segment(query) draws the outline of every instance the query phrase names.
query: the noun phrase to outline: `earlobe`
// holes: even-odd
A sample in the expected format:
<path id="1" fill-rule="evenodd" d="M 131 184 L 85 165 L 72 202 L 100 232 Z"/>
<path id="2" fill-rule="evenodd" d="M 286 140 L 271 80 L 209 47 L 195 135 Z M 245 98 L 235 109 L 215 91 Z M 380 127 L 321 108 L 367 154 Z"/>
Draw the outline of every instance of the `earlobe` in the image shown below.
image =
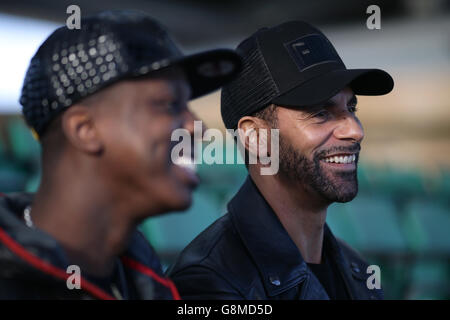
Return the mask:
<path id="1" fill-rule="evenodd" d="M 62 123 L 62 129 L 67 139 L 72 146 L 84 152 L 92 154 L 99 154 L 102 150 L 102 146 L 92 113 L 88 108 L 81 106 L 72 106 L 63 114 Z"/>

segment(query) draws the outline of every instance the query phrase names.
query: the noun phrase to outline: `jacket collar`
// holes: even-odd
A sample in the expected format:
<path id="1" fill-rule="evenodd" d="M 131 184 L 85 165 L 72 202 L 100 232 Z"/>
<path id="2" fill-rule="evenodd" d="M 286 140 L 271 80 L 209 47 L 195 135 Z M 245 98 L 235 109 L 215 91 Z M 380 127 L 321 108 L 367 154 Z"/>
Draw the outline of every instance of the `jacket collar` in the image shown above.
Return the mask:
<path id="1" fill-rule="evenodd" d="M 273 210 L 259 191 L 249 175 L 241 188 L 235 196 L 227 205 L 233 222 L 245 246 L 258 268 L 269 296 L 274 296 L 297 285 L 308 278 L 315 278 L 302 257 L 300 252 L 284 228 Z M 334 259 L 342 273 L 345 262 L 340 248 L 330 229 L 325 223 L 324 232 L 324 240 L 330 248 Z M 319 294 L 327 296 L 324 290 Z M 348 274 L 342 274 L 346 279 Z"/>
<path id="2" fill-rule="evenodd" d="M 15 241 L 20 244 L 23 248 L 56 267 L 66 270 L 69 264 L 63 249 L 55 239 L 45 232 L 36 228 L 30 228 L 23 222 L 23 213 L 25 208 L 32 203 L 33 198 L 33 194 L 27 193 L 14 193 L 7 196 L 0 197 L 0 227 Z"/>
<path id="3" fill-rule="evenodd" d="M 274 296 L 296 285 L 307 277 L 308 273 L 308 268 L 298 249 L 287 233 L 274 212 L 257 188 L 251 178 L 248 176 L 242 187 L 235 196 L 228 204 L 228 211 L 230 212 L 231 218 L 243 242 L 254 261 L 262 276 L 264 285 L 269 295 Z"/>
<path id="4" fill-rule="evenodd" d="M 69 265 L 69 261 L 63 249 L 55 239 L 43 231 L 36 228 L 28 228 L 22 219 L 22 214 L 25 208 L 32 203 L 33 195 L 26 193 L 17 193 L 6 196 L 0 195 L 0 249 L 3 244 L 16 254 L 7 257 L 14 260 L 14 265 L 16 269 L 20 266 L 24 273 L 32 272 L 41 276 L 45 274 L 60 278 L 68 277 L 66 271 Z M 156 298 L 163 299 L 172 298 L 179 299 L 178 291 L 170 280 L 163 277 L 160 262 L 154 251 L 142 234 L 136 231 L 132 235 L 126 252 L 120 257 L 124 265 L 134 272 L 133 277 L 141 298 L 146 299 Z M 97 298 L 108 299 L 113 298 L 94 284 L 89 284 L 84 280 L 84 289 Z M 154 292 L 154 280 L 168 289 L 171 295 Z"/>

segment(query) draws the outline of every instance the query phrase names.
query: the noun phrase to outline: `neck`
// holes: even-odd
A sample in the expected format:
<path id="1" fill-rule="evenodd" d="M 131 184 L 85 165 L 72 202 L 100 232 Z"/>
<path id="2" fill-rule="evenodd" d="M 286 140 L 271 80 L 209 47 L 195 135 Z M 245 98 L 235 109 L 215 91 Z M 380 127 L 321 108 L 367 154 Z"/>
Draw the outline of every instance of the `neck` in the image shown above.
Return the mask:
<path id="1" fill-rule="evenodd" d="M 137 223 L 130 218 L 131 205 L 118 201 L 125 198 L 108 195 L 108 186 L 92 174 L 83 174 L 83 171 L 71 170 L 72 174 L 65 171 L 55 169 L 50 175 L 43 173 L 43 179 L 39 189 L 35 196 L 32 206 L 32 217 L 34 225 L 54 237 L 63 247 L 71 264 L 77 264 L 86 273 L 98 276 L 108 275 L 112 271 L 116 257 L 125 249 L 129 238 Z"/>
<path id="2" fill-rule="evenodd" d="M 291 238 L 298 248 L 304 260 L 308 263 L 320 263 L 322 254 L 324 227 L 326 220 L 327 208 L 329 204 L 322 199 L 305 188 L 300 184 L 288 181 L 282 178 L 278 175 L 269 175 L 265 176 L 259 175 L 259 169 L 254 169 L 250 167 L 250 174 L 257 187 L 276 214 L 281 223 Z"/>

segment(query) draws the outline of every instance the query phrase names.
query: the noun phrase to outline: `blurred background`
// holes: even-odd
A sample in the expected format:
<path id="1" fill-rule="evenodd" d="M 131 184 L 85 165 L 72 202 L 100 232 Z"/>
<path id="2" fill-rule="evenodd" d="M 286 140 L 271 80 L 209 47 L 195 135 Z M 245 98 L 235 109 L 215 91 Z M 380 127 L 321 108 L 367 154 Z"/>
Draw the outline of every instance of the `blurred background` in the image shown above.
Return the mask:
<path id="1" fill-rule="evenodd" d="M 365 128 L 365 133 L 359 171 L 360 193 L 354 201 L 346 204 L 336 204 L 330 208 L 327 221 L 334 233 L 359 250 L 369 262 L 380 266 L 382 284 L 388 299 L 450 299 L 450 0 L 392 0 L 380 1 L 350 0 L 343 1 L 323 0 L 310 1 L 294 0 L 267 1 L 263 0 L 194 0 L 182 1 L 134 0 L 60 1 L 2 0 L 0 6 L 0 192 L 35 191 L 39 184 L 39 145 L 32 137 L 21 117 L 18 99 L 24 75 L 30 59 L 39 45 L 56 27 L 66 23 L 66 7 L 72 4 L 79 5 L 82 16 L 108 9 L 140 9 L 152 15 L 164 24 L 187 53 L 214 47 L 235 48 L 240 41 L 261 27 L 274 25 L 288 20 L 299 19 L 315 24 L 327 35 L 349 68 L 384 68 L 395 78 L 395 90 L 387 96 L 359 98 L 359 116 Z M 226 205 L 246 177 L 244 165 L 202 165 L 198 169 L 203 183 L 195 193 L 193 206 L 187 212 L 170 214 L 148 220 L 140 226 L 168 267 L 180 251 L 202 230 L 226 212 Z M 216 92 L 191 102 L 191 107 L 209 128 L 224 129 L 220 116 L 220 93 Z M 381 8 L 381 30 L 368 30 L 366 8 L 374 3 Z"/>

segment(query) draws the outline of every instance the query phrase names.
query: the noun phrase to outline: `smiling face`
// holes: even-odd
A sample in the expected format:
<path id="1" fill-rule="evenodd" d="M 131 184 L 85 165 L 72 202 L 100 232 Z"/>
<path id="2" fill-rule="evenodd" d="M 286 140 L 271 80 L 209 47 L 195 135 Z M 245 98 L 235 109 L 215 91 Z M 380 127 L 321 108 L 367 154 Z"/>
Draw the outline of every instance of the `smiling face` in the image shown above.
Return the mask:
<path id="1" fill-rule="evenodd" d="M 170 156 L 173 145 L 171 138 L 172 131 L 178 128 L 184 128 L 193 136 L 193 122 L 195 118 L 186 106 L 190 96 L 190 88 L 181 73 L 173 72 L 159 75 L 155 77 L 137 80 L 122 81 L 110 88 L 95 110 L 95 124 L 103 146 L 103 150 L 99 174 L 105 179 L 113 194 L 119 197 L 128 198 L 132 205 L 141 208 L 148 208 L 156 214 L 168 211 L 185 209 L 190 205 L 193 190 L 199 182 L 196 173 L 185 166 L 176 165 L 172 162 Z"/>
<path id="2" fill-rule="evenodd" d="M 280 133 L 279 141 L 280 145 L 280 176 L 293 182 L 301 184 L 306 191 L 317 195 L 328 202 L 346 202 L 352 200 L 356 195 L 358 190 L 357 177 L 357 164 L 359 156 L 360 144 L 364 136 L 362 126 L 355 114 L 356 108 L 356 98 L 351 89 L 345 88 L 323 105 L 299 109 L 280 107 L 276 107 L 277 117 L 277 122 Z"/>

